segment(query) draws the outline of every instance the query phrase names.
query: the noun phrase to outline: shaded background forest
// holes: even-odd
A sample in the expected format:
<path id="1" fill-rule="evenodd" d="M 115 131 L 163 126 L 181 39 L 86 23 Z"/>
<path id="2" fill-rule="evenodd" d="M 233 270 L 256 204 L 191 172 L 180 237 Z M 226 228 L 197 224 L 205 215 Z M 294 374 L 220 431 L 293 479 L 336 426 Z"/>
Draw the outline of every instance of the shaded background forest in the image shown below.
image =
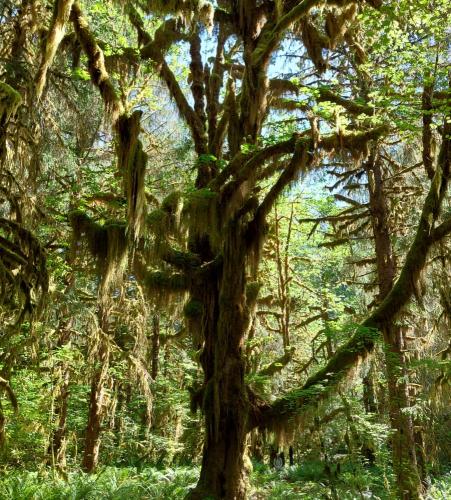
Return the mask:
<path id="1" fill-rule="evenodd" d="M 86 498 L 345 498 L 424 498 L 445 498 L 450 492 L 449 334 L 451 325 L 450 206 L 448 182 L 450 171 L 449 7 L 445 1 L 226 1 L 140 1 L 0 0 L 0 498 Z"/>

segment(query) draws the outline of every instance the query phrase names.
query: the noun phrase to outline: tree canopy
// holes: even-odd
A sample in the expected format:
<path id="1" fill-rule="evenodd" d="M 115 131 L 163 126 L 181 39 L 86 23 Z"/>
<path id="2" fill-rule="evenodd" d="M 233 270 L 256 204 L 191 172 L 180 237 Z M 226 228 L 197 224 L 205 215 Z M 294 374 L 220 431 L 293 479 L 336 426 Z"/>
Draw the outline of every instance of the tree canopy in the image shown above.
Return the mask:
<path id="1" fill-rule="evenodd" d="M 14 483 L 18 469 L 52 468 L 63 478 L 78 468 L 91 475 L 104 466 L 199 465 L 196 484 L 158 495 L 202 499 L 277 498 L 267 485 L 255 486 L 256 472 L 263 462 L 280 468 L 288 455 L 292 471 L 320 463 L 313 487 L 281 493 L 281 498 L 337 498 L 343 490 L 406 499 L 424 499 L 451 461 L 445 435 L 449 429 L 450 233 L 451 118 L 449 2 L 440 0 L 262 0 L 105 0 L 3 0 L 0 9 L 0 298 L 0 461 Z M 350 485 L 342 466 L 359 480 Z"/>

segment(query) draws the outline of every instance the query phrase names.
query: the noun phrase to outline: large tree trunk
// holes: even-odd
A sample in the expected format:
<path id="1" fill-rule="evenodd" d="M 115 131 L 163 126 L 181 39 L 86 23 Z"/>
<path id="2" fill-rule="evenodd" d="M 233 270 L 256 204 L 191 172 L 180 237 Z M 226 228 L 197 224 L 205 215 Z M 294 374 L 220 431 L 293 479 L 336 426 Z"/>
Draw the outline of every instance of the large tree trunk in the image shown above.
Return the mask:
<path id="1" fill-rule="evenodd" d="M 421 498 L 422 487 L 417 465 L 414 434 L 412 420 L 406 411 L 409 406 L 408 389 L 406 381 L 406 375 L 402 329 L 392 323 L 383 329 L 386 352 L 385 359 L 389 401 L 389 412 L 391 427 L 393 432 L 392 443 L 392 452 L 393 466 L 400 498 L 412 500 Z M 379 285 L 379 300 L 383 300 L 392 289 L 395 277 L 396 267 L 390 239 L 390 230 L 388 224 L 388 212 L 383 185 L 383 177 L 381 163 L 377 157 L 377 153 L 373 153 L 368 162 L 366 170 L 368 175 L 369 189 L 369 199 L 376 254 L 377 273 Z"/>
<path id="2" fill-rule="evenodd" d="M 223 255 L 222 276 L 218 276 L 217 285 L 208 286 L 204 297 L 209 296 L 210 311 L 204 314 L 204 325 L 209 327 L 203 331 L 205 342 L 201 360 L 204 372 L 203 407 L 206 431 L 201 472 L 197 487 L 187 496 L 191 499 L 202 499 L 206 498 L 238 500 L 246 498 L 246 468 L 244 463 L 247 429 L 247 421 L 249 405 L 246 386 L 244 381 L 245 365 L 242 349 L 249 318 L 245 292 L 245 254 L 244 239 L 238 222 L 232 222 L 227 230 Z M 210 316 L 209 320 L 205 321 L 205 315 Z"/>

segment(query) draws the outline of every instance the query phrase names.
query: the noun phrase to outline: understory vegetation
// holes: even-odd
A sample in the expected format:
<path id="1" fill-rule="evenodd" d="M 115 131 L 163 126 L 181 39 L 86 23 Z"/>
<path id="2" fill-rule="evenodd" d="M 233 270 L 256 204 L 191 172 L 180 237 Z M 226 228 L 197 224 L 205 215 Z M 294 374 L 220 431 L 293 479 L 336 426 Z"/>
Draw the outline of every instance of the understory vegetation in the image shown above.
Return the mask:
<path id="1" fill-rule="evenodd" d="M 197 500 L 332 499 L 442 499 L 451 498 L 451 238 L 451 169 L 450 4 L 445 0 L 0 0 L 0 499 L 177 499 Z"/>
<path id="2" fill-rule="evenodd" d="M 161 469 L 147 467 L 140 469 L 132 467 L 105 468 L 95 474 L 88 474 L 81 472 L 71 472 L 64 478 L 48 470 L 37 472 L 12 472 L 0 481 L 0 499 L 49 500 L 94 500 L 100 498 L 110 500 L 138 499 L 173 500 L 184 498 L 195 485 L 200 469 L 196 467 L 176 466 L 178 467 Z M 334 494 L 343 499 L 370 498 L 384 500 L 396 498 L 395 493 L 388 488 L 389 477 L 383 475 L 380 470 L 374 469 L 358 472 L 353 464 L 332 480 L 324 472 L 323 463 L 317 462 L 304 462 L 302 466 L 292 466 L 281 471 L 277 471 L 265 465 L 254 463 L 254 470 L 250 478 L 250 486 L 249 499 L 260 500 L 266 499 L 283 500 L 331 498 Z M 448 474 L 439 479 L 435 480 L 430 486 L 427 498 L 431 500 L 446 500 L 451 494 L 451 479 Z"/>

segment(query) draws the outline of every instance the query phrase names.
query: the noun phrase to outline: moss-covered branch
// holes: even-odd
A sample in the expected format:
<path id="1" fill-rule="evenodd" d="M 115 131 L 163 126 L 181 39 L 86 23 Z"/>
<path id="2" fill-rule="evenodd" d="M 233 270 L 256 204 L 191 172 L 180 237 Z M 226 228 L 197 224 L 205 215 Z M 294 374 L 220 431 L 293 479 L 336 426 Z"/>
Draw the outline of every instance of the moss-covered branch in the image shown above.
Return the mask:
<path id="1" fill-rule="evenodd" d="M 288 348 L 283 355 L 258 372 L 258 376 L 263 377 L 271 377 L 282 370 L 293 358 L 294 348 Z"/>
<path id="2" fill-rule="evenodd" d="M 432 231 L 431 237 L 432 241 L 436 242 L 441 240 L 447 236 L 451 233 L 451 217 L 450 217 L 443 222 Z"/>
<path id="3" fill-rule="evenodd" d="M 374 114 L 375 110 L 373 106 L 350 99 L 343 98 L 326 87 L 320 87 L 318 90 L 317 102 L 325 101 L 329 101 L 339 105 L 346 109 L 350 113 L 358 115 L 361 114 L 370 115 L 370 116 Z"/>
<path id="4" fill-rule="evenodd" d="M 105 64 L 104 54 L 91 31 L 89 25 L 82 12 L 79 4 L 76 0 L 72 7 L 70 18 L 73 24 L 78 39 L 88 59 L 88 70 L 90 74 L 92 82 L 99 90 L 105 105 L 106 110 L 111 114 L 114 123 L 124 111 L 123 107 L 117 95 L 113 84 L 106 69 Z"/>
<path id="5" fill-rule="evenodd" d="M 148 273 L 144 278 L 144 285 L 149 289 L 161 293 L 167 292 L 170 293 L 178 293 L 188 291 L 189 282 L 186 275 L 182 273 L 173 273 L 165 271 L 154 271 Z"/>
<path id="6" fill-rule="evenodd" d="M 275 23 L 272 26 L 268 24 L 266 28 L 262 33 L 256 48 L 253 53 L 252 62 L 253 66 L 259 66 L 266 60 L 275 49 L 279 43 L 282 35 L 289 26 L 306 14 L 315 6 L 323 3 L 323 0 L 303 0 L 300 2 L 295 2 L 294 6 L 285 11 L 284 15 Z"/>
<path id="7" fill-rule="evenodd" d="M 41 57 L 41 62 L 36 77 L 36 97 L 38 101 L 42 94 L 46 81 L 47 72 L 52 63 L 58 48 L 65 34 L 66 23 L 68 22 L 74 0 L 55 0 L 54 10 L 50 28 L 47 34 Z"/>
<path id="8" fill-rule="evenodd" d="M 40 243 L 30 231 L 17 222 L 0 217 L 0 303 L 7 305 L 13 313 L 17 315 L 16 323 L 20 324 L 26 314 L 31 314 L 35 310 L 39 311 L 48 290 L 48 274 L 46 264 L 46 257 Z"/>

